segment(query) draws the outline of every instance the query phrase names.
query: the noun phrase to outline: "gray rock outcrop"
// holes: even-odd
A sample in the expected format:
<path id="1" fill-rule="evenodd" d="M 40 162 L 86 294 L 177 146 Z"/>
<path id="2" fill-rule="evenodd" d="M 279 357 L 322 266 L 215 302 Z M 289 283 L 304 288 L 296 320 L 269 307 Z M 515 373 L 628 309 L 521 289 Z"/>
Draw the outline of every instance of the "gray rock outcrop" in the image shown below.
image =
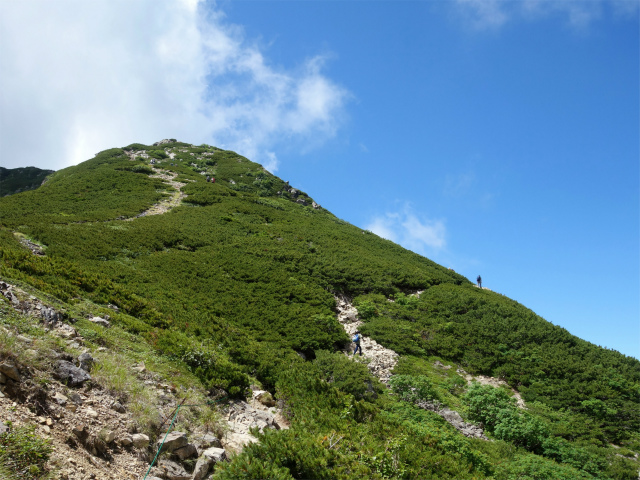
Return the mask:
<path id="1" fill-rule="evenodd" d="M 161 436 L 157 442 L 157 447 L 161 448 L 160 452 L 172 452 L 176 450 L 186 446 L 188 443 L 187 435 L 185 433 L 176 431 L 177 432 L 172 432 L 165 436 Z"/>
<path id="2" fill-rule="evenodd" d="M 11 363 L 7 362 L 0 363 L 0 373 L 1 373 L 8 378 L 17 382 L 21 381 L 20 380 L 20 375 L 18 370 L 16 366 Z"/>
<path id="3" fill-rule="evenodd" d="M 193 480 L 201 480 L 205 478 L 211 467 L 213 465 L 227 460 L 226 451 L 221 448 L 212 447 L 204 451 L 202 455 L 198 460 L 194 469 Z"/>
<path id="4" fill-rule="evenodd" d="M 79 365 L 79 367 L 87 372 L 90 372 L 95 360 L 88 352 L 85 352 L 78 357 Z"/>
<path id="5" fill-rule="evenodd" d="M 54 372 L 54 376 L 60 380 L 63 383 L 70 387 L 81 387 L 86 381 L 91 379 L 91 376 L 84 370 L 76 366 L 72 363 L 64 360 L 58 360 L 55 365 Z"/>
<path id="6" fill-rule="evenodd" d="M 110 327 L 110 323 L 107 319 L 100 317 L 92 317 L 92 318 L 88 320 L 92 322 L 92 323 L 100 325 L 106 328 Z"/>
<path id="7" fill-rule="evenodd" d="M 135 448 L 146 448 L 149 443 L 150 440 L 148 436 L 144 434 L 135 434 L 131 436 L 131 440 Z"/>
<path id="8" fill-rule="evenodd" d="M 184 468 L 177 463 L 169 460 L 160 460 L 156 468 L 152 469 L 152 473 L 159 477 L 163 479 L 170 480 L 192 480 L 192 475 L 187 472 Z"/>

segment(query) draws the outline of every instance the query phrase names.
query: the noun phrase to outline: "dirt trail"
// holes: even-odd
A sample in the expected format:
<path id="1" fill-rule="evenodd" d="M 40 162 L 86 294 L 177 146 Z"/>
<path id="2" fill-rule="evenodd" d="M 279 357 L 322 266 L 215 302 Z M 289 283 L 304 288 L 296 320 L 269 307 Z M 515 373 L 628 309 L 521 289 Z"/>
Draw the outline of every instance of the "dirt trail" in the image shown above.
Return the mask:
<path id="1" fill-rule="evenodd" d="M 387 387 L 391 376 L 391 371 L 397 363 L 398 359 L 398 354 L 392 350 L 386 348 L 369 338 L 361 335 L 361 344 L 364 358 L 369 360 L 368 366 L 371 373 L 380 379 Z M 345 298 L 335 297 L 338 311 L 338 320 L 351 338 L 363 323 L 358 317 L 357 309 Z M 510 388 L 519 408 L 525 409 L 526 405 L 519 392 L 509 386 L 505 381 L 492 377 L 480 375 L 473 376 L 458 367 L 457 371 L 469 384 L 476 381 L 483 385 L 491 385 L 495 387 L 506 386 Z M 418 291 L 410 295 L 419 296 L 424 291 Z"/>
<path id="2" fill-rule="evenodd" d="M 380 379 L 381 382 L 388 386 L 388 383 L 391 376 L 391 371 L 397 363 L 398 359 L 398 354 L 392 350 L 386 348 L 376 342 L 369 337 L 361 336 L 362 356 L 369 361 L 368 366 L 371 373 Z M 344 298 L 336 297 L 336 301 L 338 312 L 338 319 L 349 336 L 352 337 L 362 324 L 362 321 L 358 319 L 358 313 L 356 308 Z"/>
<path id="3" fill-rule="evenodd" d="M 150 178 L 159 178 L 163 180 L 165 184 L 169 185 L 175 189 L 168 198 L 162 200 L 144 212 L 132 218 L 127 219 L 127 222 L 144 216 L 164 214 L 180 204 L 181 202 L 187 195 L 181 192 L 181 188 L 185 186 L 186 184 L 174 180 L 179 174 L 153 167 L 154 175 L 150 175 Z"/>

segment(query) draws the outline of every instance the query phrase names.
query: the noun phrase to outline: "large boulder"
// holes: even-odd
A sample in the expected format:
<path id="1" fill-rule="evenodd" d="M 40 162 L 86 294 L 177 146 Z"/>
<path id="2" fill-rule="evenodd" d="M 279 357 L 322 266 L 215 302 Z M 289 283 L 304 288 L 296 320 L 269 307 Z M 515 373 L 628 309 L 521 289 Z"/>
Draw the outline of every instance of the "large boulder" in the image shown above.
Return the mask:
<path id="1" fill-rule="evenodd" d="M 148 436 L 144 434 L 135 434 L 131 436 L 131 440 L 135 448 L 144 448 L 148 445 L 150 440 Z"/>
<path id="2" fill-rule="evenodd" d="M 226 451 L 224 449 L 215 447 L 211 447 L 203 452 L 203 456 L 210 459 L 215 463 L 219 463 L 227 459 Z"/>
<path id="3" fill-rule="evenodd" d="M 192 480 L 192 475 L 186 472 L 184 468 L 177 463 L 169 460 L 160 460 L 158 467 L 160 471 L 160 477 L 169 480 Z"/>
<path id="4" fill-rule="evenodd" d="M 195 445 L 191 444 L 188 444 L 180 448 L 178 448 L 173 451 L 173 455 L 182 461 L 186 460 L 190 458 L 198 457 L 198 451 Z"/>
<path id="5" fill-rule="evenodd" d="M 264 405 L 268 407 L 273 407 L 277 404 L 276 403 L 272 396 L 269 392 L 265 391 L 258 391 L 254 392 L 254 398 L 259 401 L 262 405 Z"/>
<path id="6" fill-rule="evenodd" d="M 0 364 L 0 373 L 4 374 L 6 377 L 18 382 L 20 381 L 20 377 L 19 372 L 17 368 L 14 364 L 8 362 L 4 362 Z"/>
<path id="7" fill-rule="evenodd" d="M 160 452 L 172 452 L 175 450 L 185 447 L 188 443 L 187 435 L 184 432 L 172 432 L 167 435 L 166 434 L 166 438 L 163 436 L 157 440 L 157 447 L 161 448 Z"/>
<path id="8" fill-rule="evenodd" d="M 212 465 L 228 460 L 225 449 L 215 447 L 211 447 L 203 452 L 202 456 L 198 460 L 195 467 L 193 475 L 193 480 L 201 480 L 205 478 L 209 471 Z"/>
<path id="9" fill-rule="evenodd" d="M 107 319 L 100 317 L 92 317 L 92 318 L 88 320 L 92 322 L 92 323 L 100 325 L 107 328 L 110 327 L 110 323 Z"/>
<path id="10" fill-rule="evenodd" d="M 199 445 L 203 448 L 205 449 L 211 447 L 217 447 L 221 449 L 222 445 L 219 438 L 213 435 L 209 434 L 204 434 L 199 440 Z"/>
<path id="11" fill-rule="evenodd" d="M 59 360 L 55 363 L 54 376 L 62 382 L 70 387 L 81 387 L 86 380 L 91 380 L 91 376 L 84 370 L 75 366 L 71 362 L 63 360 Z"/>
<path id="12" fill-rule="evenodd" d="M 85 352 L 78 357 L 79 365 L 79 367 L 87 372 L 90 372 L 95 360 L 88 352 Z"/>
<path id="13" fill-rule="evenodd" d="M 208 473 L 211 465 L 213 463 L 212 460 L 203 456 L 198 459 L 194 469 L 192 480 L 203 480 Z"/>

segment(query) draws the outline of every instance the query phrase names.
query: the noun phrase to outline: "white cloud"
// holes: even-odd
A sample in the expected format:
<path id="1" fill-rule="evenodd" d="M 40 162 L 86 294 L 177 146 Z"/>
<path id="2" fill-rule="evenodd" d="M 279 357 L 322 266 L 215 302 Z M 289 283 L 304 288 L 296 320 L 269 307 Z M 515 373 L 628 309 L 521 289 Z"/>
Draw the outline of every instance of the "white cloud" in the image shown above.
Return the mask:
<path id="1" fill-rule="evenodd" d="M 439 251 L 446 247 L 446 229 L 444 221 L 430 219 L 420 214 L 415 213 L 410 205 L 406 204 L 401 210 L 394 212 L 388 212 L 384 214 L 375 216 L 364 228 L 378 235 L 401 245 L 406 248 L 423 255 Z"/>
<path id="2" fill-rule="evenodd" d="M 533 21 L 554 15 L 564 17 L 571 27 L 579 30 L 584 29 L 600 18 L 608 11 L 615 17 L 634 18 L 638 11 L 640 3 L 636 0 L 484 0 L 456 0 L 457 11 L 475 28 L 480 30 L 495 29 L 515 20 L 522 19 L 529 21 Z"/>
<path id="3" fill-rule="evenodd" d="M 136 142 L 148 143 L 165 138 L 175 138 L 194 143 L 208 143 L 235 150 L 275 171 L 278 165 L 277 147 L 285 142 L 300 146 L 323 141 L 337 132 L 349 93 L 322 73 L 324 57 L 301 59 L 302 65 L 286 69 L 273 67 L 259 49 L 246 39 L 241 27 L 228 23 L 220 11 L 208 11 L 199 0 L 152 1 L 72 0 L 27 0 L 19 2 L 0 0 L 0 144 L 4 167 L 33 165 L 57 169 L 85 160 L 100 150 Z"/>
<path id="4" fill-rule="evenodd" d="M 501 27 L 508 19 L 507 14 L 504 10 L 504 1 L 498 0 L 457 0 L 461 12 L 474 27 L 482 29 Z"/>

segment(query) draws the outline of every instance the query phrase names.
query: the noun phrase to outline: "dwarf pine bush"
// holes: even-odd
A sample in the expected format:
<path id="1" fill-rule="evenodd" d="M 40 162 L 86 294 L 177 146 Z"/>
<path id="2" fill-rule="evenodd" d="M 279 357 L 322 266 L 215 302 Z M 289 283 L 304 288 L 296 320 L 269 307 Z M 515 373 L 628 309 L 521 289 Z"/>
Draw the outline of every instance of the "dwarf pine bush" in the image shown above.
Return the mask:
<path id="1" fill-rule="evenodd" d="M 42 439 L 35 434 L 35 426 L 14 427 L 9 423 L 9 431 L 0 434 L 0 466 L 4 467 L 11 475 L 21 479 L 34 480 L 46 478 L 47 472 L 46 464 L 52 452 L 52 448 L 48 440 Z"/>

